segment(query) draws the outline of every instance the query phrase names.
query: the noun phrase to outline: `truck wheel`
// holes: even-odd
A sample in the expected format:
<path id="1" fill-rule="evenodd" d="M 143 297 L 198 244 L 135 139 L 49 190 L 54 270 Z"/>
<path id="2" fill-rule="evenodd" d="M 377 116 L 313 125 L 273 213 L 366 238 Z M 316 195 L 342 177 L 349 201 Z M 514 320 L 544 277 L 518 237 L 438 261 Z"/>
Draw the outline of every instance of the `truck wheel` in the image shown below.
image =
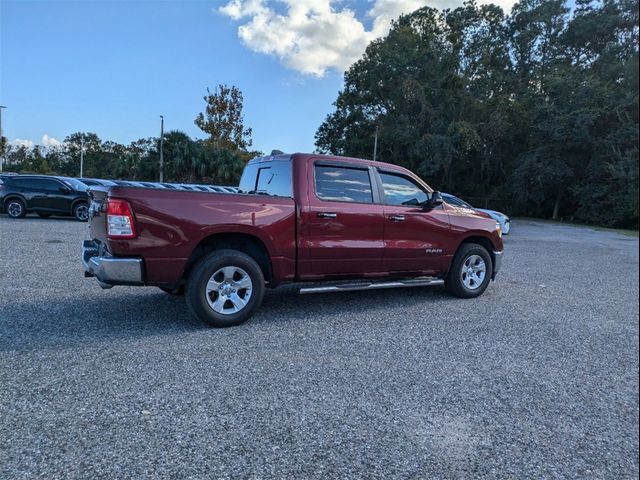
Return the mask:
<path id="1" fill-rule="evenodd" d="M 75 205 L 73 209 L 73 215 L 75 219 L 79 221 L 84 222 L 88 221 L 89 217 L 89 211 L 87 203 L 81 202 Z"/>
<path id="2" fill-rule="evenodd" d="M 463 298 L 473 298 L 482 294 L 486 289 L 491 279 L 493 266 L 491 258 L 488 251 L 481 245 L 473 243 L 464 243 L 460 247 L 455 255 L 449 271 L 445 280 L 445 285 L 449 292 L 456 296 Z"/>
<path id="3" fill-rule="evenodd" d="M 9 216 L 9 217 L 14 218 L 22 218 L 26 216 L 26 209 L 25 205 L 23 201 L 19 199 L 10 199 L 5 206 L 5 210 Z"/>
<path id="4" fill-rule="evenodd" d="M 189 277 L 186 288 L 186 300 L 190 310 L 197 318 L 213 327 L 228 327 L 238 325 L 246 321 L 262 303 L 265 287 L 264 276 L 258 264 L 249 256 L 241 252 L 233 250 L 219 250 L 207 255 L 198 262 Z"/>

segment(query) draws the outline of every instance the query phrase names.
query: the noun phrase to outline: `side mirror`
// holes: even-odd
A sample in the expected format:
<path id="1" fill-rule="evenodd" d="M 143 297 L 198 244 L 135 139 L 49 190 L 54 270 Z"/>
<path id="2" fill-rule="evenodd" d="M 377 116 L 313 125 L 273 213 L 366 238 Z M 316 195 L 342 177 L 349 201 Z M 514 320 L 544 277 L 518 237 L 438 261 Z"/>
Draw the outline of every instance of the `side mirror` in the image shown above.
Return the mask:
<path id="1" fill-rule="evenodd" d="M 431 209 L 436 207 L 442 204 L 443 200 L 441 195 L 439 191 L 434 191 L 429 199 L 424 203 L 424 207 L 427 209 Z"/>
<path id="2" fill-rule="evenodd" d="M 59 191 L 64 194 L 68 194 L 71 190 L 69 188 L 65 187 L 59 187 Z"/>

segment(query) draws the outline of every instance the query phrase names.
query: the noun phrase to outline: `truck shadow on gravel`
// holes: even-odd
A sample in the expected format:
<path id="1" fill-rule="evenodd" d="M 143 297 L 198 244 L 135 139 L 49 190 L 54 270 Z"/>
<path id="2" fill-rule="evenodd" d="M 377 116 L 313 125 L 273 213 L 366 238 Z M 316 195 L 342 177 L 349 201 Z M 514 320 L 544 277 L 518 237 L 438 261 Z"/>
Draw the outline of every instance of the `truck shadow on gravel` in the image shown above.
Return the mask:
<path id="1" fill-rule="evenodd" d="M 267 291 L 262 306 L 246 324 L 228 329 L 214 329 L 202 324 L 190 314 L 184 298 L 171 296 L 152 288 L 143 289 L 137 288 L 117 287 L 118 290 L 100 291 L 87 295 L 85 291 L 76 296 L 56 298 L 52 301 L 25 301 L 24 299 L 6 302 L 0 306 L 0 351 L 10 351 L 55 348 L 71 348 L 103 343 L 110 343 L 154 336 L 173 336 L 196 331 L 209 335 L 209 340 L 222 335 L 242 336 L 258 334 L 274 327 L 303 328 L 305 322 L 374 322 L 383 315 L 397 315 L 400 320 L 407 309 L 424 305 L 425 312 L 433 308 L 433 304 L 452 299 L 441 287 L 395 289 L 372 291 L 341 292 L 328 294 L 298 295 L 294 287 L 285 287 Z"/>

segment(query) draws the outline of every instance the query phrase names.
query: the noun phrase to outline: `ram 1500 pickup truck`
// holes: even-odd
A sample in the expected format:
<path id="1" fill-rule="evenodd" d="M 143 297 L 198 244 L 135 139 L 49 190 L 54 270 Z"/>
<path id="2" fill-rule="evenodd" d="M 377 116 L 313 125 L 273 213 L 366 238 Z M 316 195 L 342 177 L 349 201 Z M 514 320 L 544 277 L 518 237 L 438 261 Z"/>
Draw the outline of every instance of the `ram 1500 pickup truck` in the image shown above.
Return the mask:
<path id="1" fill-rule="evenodd" d="M 480 296 L 500 270 L 503 247 L 500 225 L 485 215 L 445 204 L 440 195 L 413 173 L 396 165 L 359 159 L 309 154 L 276 155 L 255 158 L 246 165 L 237 192 L 213 193 L 198 190 L 117 186 L 90 188 L 90 239 L 83 242 L 83 259 L 86 277 L 95 277 L 104 289 L 117 285 L 158 286 L 167 293 L 184 294 L 191 313 L 215 328 L 237 325 L 247 320 L 261 304 L 265 288 L 291 282 L 301 283 L 301 293 L 444 284 L 453 295 L 465 298 Z"/>

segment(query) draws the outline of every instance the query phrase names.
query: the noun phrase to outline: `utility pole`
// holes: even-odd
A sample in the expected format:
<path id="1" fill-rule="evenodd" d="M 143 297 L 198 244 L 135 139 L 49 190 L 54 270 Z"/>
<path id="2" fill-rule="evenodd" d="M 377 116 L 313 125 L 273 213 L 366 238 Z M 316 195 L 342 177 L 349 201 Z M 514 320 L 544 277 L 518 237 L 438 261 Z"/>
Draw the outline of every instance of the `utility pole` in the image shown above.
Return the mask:
<path id="1" fill-rule="evenodd" d="M 164 119 L 163 115 L 160 115 L 161 121 L 160 143 L 160 170 L 159 179 L 160 183 L 164 183 L 163 167 L 164 169 L 163 148 L 163 137 Z"/>
<path id="2" fill-rule="evenodd" d="M 0 174 L 3 170 L 3 165 L 5 149 L 5 145 L 3 144 L 1 145 L 0 146 L 2 147 L 2 151 L 0 155 Z M 0 144 L 2 141 L 3 136 L 2 133 L 2 109 L 6 108 L 6 106 L 0 105 Z"/>
<path id="3" fill-rule="evenodd" d="M 84 134 L 82 134 L 81 139 L 80 158 L 80 178 L 83 178 L 83 173 L 84 153 Z"/>
<path id="4" fill-rule="evenodd" d="M 374 143 L 373 161 L 376 161 L 377 153 L 378 134 L 378 125 L 376 124 L 375 134 Z"/>

